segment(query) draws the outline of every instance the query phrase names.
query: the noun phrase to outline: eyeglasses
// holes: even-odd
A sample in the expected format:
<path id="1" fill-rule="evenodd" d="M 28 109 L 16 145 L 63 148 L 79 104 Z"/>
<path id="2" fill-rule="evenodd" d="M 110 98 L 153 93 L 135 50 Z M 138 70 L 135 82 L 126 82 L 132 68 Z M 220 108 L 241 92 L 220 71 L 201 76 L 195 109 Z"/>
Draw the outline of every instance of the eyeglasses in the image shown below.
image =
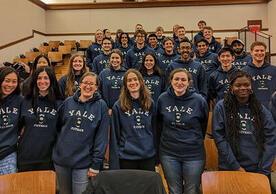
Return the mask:
<path id="1" fill-rule="evenodd" d="M 86 86 L 93 86 L 97 84 L 90 82 L 89 82 L 80 82 Z"/>
<path id="2" fill-rule="evenodd" d="M 139 38 L 145 38 L 145 36 L 139 36 L 141 35 L 135 37 Z"/>

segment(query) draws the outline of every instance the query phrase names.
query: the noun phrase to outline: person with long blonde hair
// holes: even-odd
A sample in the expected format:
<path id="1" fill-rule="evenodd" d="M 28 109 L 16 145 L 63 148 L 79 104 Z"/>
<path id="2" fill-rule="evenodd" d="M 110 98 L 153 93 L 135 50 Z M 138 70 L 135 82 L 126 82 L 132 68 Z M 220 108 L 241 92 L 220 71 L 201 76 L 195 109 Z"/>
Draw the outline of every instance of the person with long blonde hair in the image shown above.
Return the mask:
<path id="1" fill-rule="evenodd" d="M 62 95 L 66 98 L 73 95 L 76 90 L 79 89 L 79 81 L 83 74 L 87 71 L 85 63 L 83 57 L 79 55 L 75 55 L 70 58 L 69 66 L 67 74 L 61 77 L 58 83 L 59 83 L 60 88 Z"/>
<path id="2" fill-rule="evenodd" d="M 139 71 L 130 68 L 125 74 L 123 80 L 123 84 L 120 96 L 118 101 L 116 101 L 112 109 L 110 139 L 110 169 L 137 169 L 155 171 L 155 157 L 156 151 L 155 142 L 154 119 L 155 112 L 154 103 L 151 99 L 150 92 L 144 83 L 142 76 Z"/>

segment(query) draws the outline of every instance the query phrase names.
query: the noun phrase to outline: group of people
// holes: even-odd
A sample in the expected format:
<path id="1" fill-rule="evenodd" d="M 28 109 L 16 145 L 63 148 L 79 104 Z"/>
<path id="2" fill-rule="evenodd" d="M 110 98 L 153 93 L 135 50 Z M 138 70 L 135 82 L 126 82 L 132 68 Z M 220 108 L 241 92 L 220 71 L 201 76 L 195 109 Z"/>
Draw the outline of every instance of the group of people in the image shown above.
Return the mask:
<path id="1" fill-rule="evenodd" d="M 265 61 L 266 44 L 259 42 L 252 43 L 250 56 L 244 52 L 242 40 L 234 40 L 230 47 L 222 47 L 214 40 L 212 28 L 207 26 L 203 20 L 198 23 L 201 30 L 195 37 L 192 44 L 185 36 L 185 27 L 176 25 L 174 37 L 163 37 L 163 27 L 158 27 L 155 34 L 147 36 L 141 25 L 137 24 L 134 39 L 119 29 L 115 42 L 111 39 L 109 30 L 96 30 L 94 43 L 87 49 L 86 60 L 80 55 L 71 56 L 67 73 L 57 81 L 54 71 L 46 55 L 39 55 L 32 66 L 30 76 L 26 79 L 21 88 L 19 74 L 12 67 L 1 67 L 0 72 L 0 130 L 0 174 L 37 170 L 55 170 L 61 194 L 78 194 L 84 191 L 90 178 L 96 177 L 102 168 L 107 147 L 109 143 L 109 169 L 136 169 L 154 171 L 157 164 L 161 163 L 170 194 L 194 194 L 200 192 L 200 183 L 206 160 L 204 143 L 211 100 L 214 105 L 212 120 L 212 131 L 219 155 L 219 169 L 255 172 L 264 174 L 270 178 L 270 169 L 275 157 L 276 139 L 276 95 L 272 95 L 276 90 L 276 68 Z M 110 130 L 110 140 L 107 138 Z"/>

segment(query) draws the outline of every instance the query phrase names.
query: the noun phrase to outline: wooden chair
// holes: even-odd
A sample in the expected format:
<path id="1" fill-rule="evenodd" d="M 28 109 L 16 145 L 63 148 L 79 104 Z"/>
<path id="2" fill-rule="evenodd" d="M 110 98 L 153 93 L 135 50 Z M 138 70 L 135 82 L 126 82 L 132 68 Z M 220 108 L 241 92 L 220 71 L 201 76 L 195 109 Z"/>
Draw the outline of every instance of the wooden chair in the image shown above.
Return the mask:
<path id="1" fill-rule="evenodd" d="M 76 47 L 76 40 L 64 40 L 64 45 L 71 45 L 71 49 L 75 49 Z"/>
<path id="2" fill-rule="evenodd" d="M 49 41 L 49 44 L 48 42 L 50 49 L 51 52 L 52 50 L 52 48 L 58 48 L 60 41 Z"/>
<path id="3" fill-rule="evenodd" d="M 215 40 L 220 43 L 222 43 L 222 41 L 221 37 L 215 37 Z"/>
<path id="4" fill-rule="evenodd" d="M 88 47 L 92 44 L 92 40 L 80 40 L 79 44 L 80 42 L 80 48 L 79 46 L 78 51 L 83 51 L 84 53 L 84 57 L 85 55 L 85 53 Z"/>
<path id="5" fill-rule="evenodd" d="M 267 177 L 266 176 L 262 174 L 246 172 L 234 171 L 214 171 L 210 172 L 204 172 L 202 176 L 202 188 L 203 194 L 271 194 L 269 181 Z"/>
<path id="6" fill-rule="evenodd" d="M 56 175 L 54 171 L 31 171 L 29 172 L 16 173 L 12 174 L 4 175 L 0 176 L 0 193 L 3 194 L 55 194 L 56 192 Z"/>
<path id="7" fill-rule="evenodd" d="M 216 145 L 214 141 L 214 139 L 206 138 L 205 137 L 204 144 L 206 152 L 206 163 L 205 168 L 208 169 L 217 170 L 218 168 L 218 151 Z"/>
<path id="8" fill-rule="evenodd" d="M 50 61 L 53 66 L 57 65 L 57 63 L 62 63 L 63 65 L 63 61 L 62 54 L 61 52 L 49 52 L 48 55 L 48 57 Z"/>
<path id="9" fill-rule="evenodd" d="M 48 52 L 52 51 L 50 50 L 50 46 L 40 46 L 39 49 L 40 52 L 44 54 L 48 54 Z"/>
<path id="10" fill-rule="evenodd" d="M 58 48 L 58 52 L 61 52 L 63 56 L 63 57 L 71 55 L 71 45 L 62 45 L 64 46 L 59 46 Z"/>
<path id="11" fill-rule="evenodd" d="M 209 114 L 207 126 L 206 134 L 211 135 L 212 135 L 212 112 L 209 112 Z"/>
<path id="12" fill-rule="evenodd" d="M 32 63 L 34 62 L 35 58 L 41 54 L 41 52 L 25 52 L 25 55 L 29 62 Z"/>
<path id="13" fill-rule="evenodd" d="M 271 168 L 272 171 L 276 171 L 276 156 L 274 159 L 274 162 Z"/>
<path id="14" fill-rule="evenodd" d="M 237 37 L 225 37 L 225 41 L 224 45 L 227 46 L 227 45 L 230 46 L 232 42 L 233 41 L 237 39 Z"/>

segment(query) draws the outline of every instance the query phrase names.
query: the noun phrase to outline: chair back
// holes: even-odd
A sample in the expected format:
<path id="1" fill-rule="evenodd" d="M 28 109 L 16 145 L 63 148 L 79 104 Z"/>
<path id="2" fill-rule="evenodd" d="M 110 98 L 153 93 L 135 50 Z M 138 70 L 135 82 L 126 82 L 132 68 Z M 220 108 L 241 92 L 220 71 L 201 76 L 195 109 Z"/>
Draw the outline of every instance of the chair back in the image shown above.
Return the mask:
<path id="1" fill-rule="evenodd" d="M 56 192 L 56 175 L 54 171 L 32 171 L 28 172 L 24 172 L 5 175 L 0 176 L 0 193 L 3 194 L 55 194 Z"/>
<path id="2" fill-rule="evenodd" d="M 206 163 L 205 168 L 208 169 L 217 170 L 218 168 L 218 151 L 214 141 L 214 139 L 206 138 L 205 138 L 204 142 L 206 153 Z"/>
<path id="3" fill-rule="evenodd" d="M 244 172 L 236 171 L 214 171 L 210 172 L 204 172 L 202 176 L 202 188 L 203 194 L 271 194 L 270 184 L 268 179 L 265 175 L 257 173 Z"/>

